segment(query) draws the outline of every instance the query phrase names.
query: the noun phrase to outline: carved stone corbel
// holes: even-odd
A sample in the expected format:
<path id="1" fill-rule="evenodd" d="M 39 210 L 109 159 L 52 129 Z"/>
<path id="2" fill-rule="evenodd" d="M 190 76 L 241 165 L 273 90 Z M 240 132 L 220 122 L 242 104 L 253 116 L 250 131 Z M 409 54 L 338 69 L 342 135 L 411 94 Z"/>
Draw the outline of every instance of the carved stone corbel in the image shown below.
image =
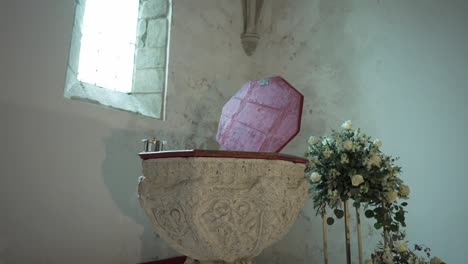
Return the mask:
<path id="1" fill-rule="evenodd" d="M 257 31 L 258 21 L 261 11 L 263 4 L 263 0 L 242 0 L 242 5 L 244 21 L 244 25 L 243 32 L 241 35 L 241 39 L 244 50 L 248 56 L 252 55 L 256 49 L 259 39 L 259 35 Z"/>

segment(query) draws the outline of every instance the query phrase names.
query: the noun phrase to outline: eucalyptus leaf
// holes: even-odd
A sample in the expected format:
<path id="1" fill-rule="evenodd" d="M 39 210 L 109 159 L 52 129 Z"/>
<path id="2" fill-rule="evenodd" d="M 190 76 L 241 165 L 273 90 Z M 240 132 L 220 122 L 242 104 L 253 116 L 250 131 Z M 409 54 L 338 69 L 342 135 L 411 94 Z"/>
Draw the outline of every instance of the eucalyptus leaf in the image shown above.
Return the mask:
<path id="1" fill-rule="evenodd" d="M 339 219 L 341 219 L 344 215 L 344 211 L 339 209 L 335 209 L 334 212 L 335 216 Z"/>
<path id="2" fill-rule="evenodd" d="M 374 212 L 371 210 L 366 210 L 365 212 L 365 216 L 368 218 L 370 218 L 374 217 Z"/>
<path id="3" fill-rule="evenodd" d="M 384 213 L 385 209 L 384 211 L 384 208 L 378 207 L 373 210 L 375 213 L 380 215 Z"/>
<path id="4" fill-rule="evenodd" d="M 333 225 L 334 221 L 335 220 L 331 217 L 328 217 L 327 220 L 327 224 L 329 225 Z"/>
<path id="5" fill-rule="evenodd" d="M 375 230 L 376 228 L 377 230 L 382 228 L 382 224 L 380 223 L 375 223 L 374 226 Z"/>

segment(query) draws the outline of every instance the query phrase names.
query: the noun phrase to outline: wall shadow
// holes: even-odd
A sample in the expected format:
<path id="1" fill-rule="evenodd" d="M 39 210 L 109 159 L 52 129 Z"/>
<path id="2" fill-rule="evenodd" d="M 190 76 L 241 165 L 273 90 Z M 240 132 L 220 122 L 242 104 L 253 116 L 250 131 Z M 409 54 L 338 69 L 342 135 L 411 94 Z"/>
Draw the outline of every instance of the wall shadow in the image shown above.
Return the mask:
<path id="1" fill-rule="evenodd" d="M 116 204 L 123 214 L 134 220 L 138 224 L 143 226 L 144 230 L 141 236 L 141 257 L 143 261 L 162 259 L 169 257 L 181 255 L 170 248 L 165 242 L 161 240 L 152 227 L 144 211 L 140 206 L 138 201 L 137 186 L 138 177 L 142 175 L 141 160 L 137 154 L 142 150 L 142 146 L 141 139 L 149 137 L 146 133 L 128 130 L 114 129 L 109 137 L 104 138 L 105 151 L 106 157 L 102 165 L 102 171 L 104 182 Z"/>

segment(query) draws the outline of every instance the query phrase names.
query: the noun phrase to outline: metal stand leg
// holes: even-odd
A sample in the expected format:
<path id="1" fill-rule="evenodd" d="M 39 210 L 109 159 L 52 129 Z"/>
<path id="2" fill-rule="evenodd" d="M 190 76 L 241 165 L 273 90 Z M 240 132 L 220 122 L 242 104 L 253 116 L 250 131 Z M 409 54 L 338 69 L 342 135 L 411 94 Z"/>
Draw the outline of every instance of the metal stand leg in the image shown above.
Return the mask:
<path id="1" fill-rule="evenodd" d="M 345 224 L 345 230 L 346 248 L 346 252 L 347 264 L 351 264 L 351 258 L 350 239 L 350 217 L 348 205 L 348 200 L 345 200 L 344 203 Z"/>
<path id="2" fill-rule="evenodd" d="M 323 237 L 323 250 L 324 260 L 324 264 L 328 264 L 328 249 L 327 232 L 326 213 L 325 209 L 323 209 L 321 214 L 322 218 Z"/>
<path id="3" fill-rule="evenodd" d="M 362 239 L 362 232 L 360 214 L 360 208 L 356 208 L 356 212 L 357 230 L 358 243 L 359 255 L 359 263 L 362 264 L 363 264 L 363 256 Z"/>

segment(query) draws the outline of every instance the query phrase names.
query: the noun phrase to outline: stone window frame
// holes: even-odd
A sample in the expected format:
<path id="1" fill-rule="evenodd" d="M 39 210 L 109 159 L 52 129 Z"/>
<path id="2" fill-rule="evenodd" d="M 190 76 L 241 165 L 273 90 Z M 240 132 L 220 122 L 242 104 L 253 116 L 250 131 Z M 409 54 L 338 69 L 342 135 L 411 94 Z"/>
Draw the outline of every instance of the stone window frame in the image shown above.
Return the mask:
<path id="1" fill-rule="evenodd" d="M 170 31 L 172 12 L 172 0 L 134 0 L 139 2 L 139 10 L 134 65 L 132 92 L 126 93 L 103 88 L 95 85 L 79 81 L 77 77 L 79 62 L 82 22 L 86 0 L 75 0 L 75 17 L 73 26 L 69 57 L 67 66 L 64 96 L 66 98 L 89 102 L 154 118 L 165 120 L 165 108 L 168 73 L 168 66 Z"/>

